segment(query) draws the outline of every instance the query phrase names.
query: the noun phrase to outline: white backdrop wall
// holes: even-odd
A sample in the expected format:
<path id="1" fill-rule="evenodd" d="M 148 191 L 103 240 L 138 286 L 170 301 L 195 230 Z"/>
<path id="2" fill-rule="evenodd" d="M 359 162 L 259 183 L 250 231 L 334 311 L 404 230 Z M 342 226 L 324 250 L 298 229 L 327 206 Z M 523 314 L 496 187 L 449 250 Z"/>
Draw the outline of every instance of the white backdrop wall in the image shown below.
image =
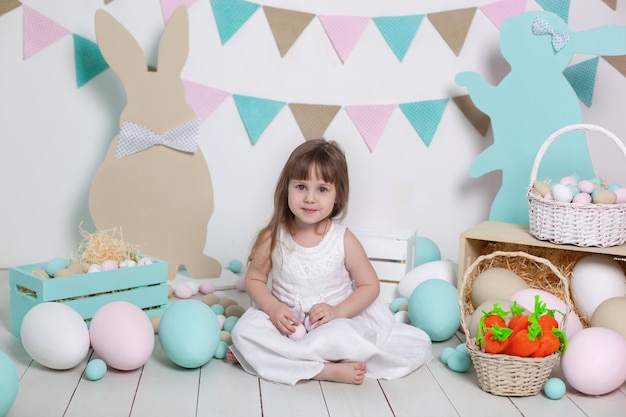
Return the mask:
<path id="1" fill-rule="evenodd" d="M 119 115 L 125 103 L 123 87 L 110 68 L 80 88 L 76 87 L 72 37 L 67 36 L 25 61 L 22 57 L 22 8 L 18 8 L 0 17 L 0 193 L 0 268 L 75 254 L 80 239 L 79 226 L 94 231 L 87 206 L 90 181 L 119 125 Z M 314 19 L 288 53 L 281 58 L 263 13 L 259 9 L 225 46 L 221 44 L 209 0 L 199 0 L 190 7 L 190 54 L 182 78 L 238 94 L 289 102 L 345 105 L 404 103 L 458 96 L 468 93 L 454 84 L 454 76 L 460 71 L 474 70 L 496 85 L 509 70 L 499 51 L 499 31 L 485 16 L 477 12 L 460 55 L 456 57 L 433 26 L 425 18 L 403 61 L 399 63 L 374 26 L 369 25 L 346 63 L 341 63 L 320 23 Z M 430 146 L 426 147 L 400 110 L 394 112 L 376 148 L 371 152 L 345 112 L 340 111 L 326 132 L 326 138 L 337 140 L 347 152 L 351 179 L 351 199 L 346 223 L 349 227 L 385 230 L 412 230 L 437 242 L 443 258 L 457 260 L 459 233 L 488 218 L 490 203 L 499 185 L 498 172 L 475 180 L 468 175 L 470 162 L 492 142 L 491 129 L 483 138 L 453 103 L 449 102 Z M 231 259 L 245 260 L 254 234 L 264 225 L 272 211 L 272 192 L 278 173 L 291 150 L 305 139 L 290 112 L 284 108 L 254 145 L 250 142 L 232 98 L 228 98 L 201 126 L 201 146 L 211 172 L 215 194 L 215 211 L 209 223 L 205 252 L 227 265 Z M 76 34 L 95 41 L 94 12 L 105 7 L 137 38 L 152 65 L 156 65 L 156 46 L 164 25 L 159 0 L 116 0 L 105 6 L 103 0 L 25 0 L 21 3 L 41 12 Z M 485 5 L 494 1 L 441 0 L 436 2 L 423 0 L 305 0 L 263 0 L 256 3 L 319 14 L 377 16 L 419 14 Z M 623 117 L 626 78 L 601 58 L 598 67 L 592 107 L 582 105 L 585 122 L 601 125 L 626 139 Z M 609 24 L 626 25 L 626 4 L 619 0 L 616 12 L 599 0 L 571 1 L 569 25 L 573 31 Z M 624 158 L 605 143 L 590 143 L 595 166 L 618 182 L 624 177 Z M 527 10 L 541 9 L 534 1 L 528 0 Z M 139 184 L 119 184 L 119 187 L 135 187 Z"/>

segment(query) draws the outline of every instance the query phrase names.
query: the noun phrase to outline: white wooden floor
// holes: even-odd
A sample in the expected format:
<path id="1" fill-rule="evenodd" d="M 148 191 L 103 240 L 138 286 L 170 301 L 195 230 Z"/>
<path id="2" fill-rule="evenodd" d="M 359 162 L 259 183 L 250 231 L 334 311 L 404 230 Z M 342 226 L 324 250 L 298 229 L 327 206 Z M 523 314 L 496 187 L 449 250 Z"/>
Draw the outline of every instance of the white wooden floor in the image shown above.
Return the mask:
<path id="1" fill-rule="evenodd" d="M 367 379 L 361 386 L 309 381 L 288 388 L 261 380 L 222 360 L 214 359 L 200 369 L 189 370 L 173 365 L 157 343 L 151 357 L 141 369 L 129 372 L 108 371 L 104 378 L 98 381 L 88 381 L 83 374 L 88 358 L 78 367 L 66 371 L 50 370 L 33 361 L 10 331 L 10 316 L 8 272 L 0 269 L 0 349 L 12 358 L 20 376 L 18 397 L 6 417 L 52 417 L 57 416 L 74 417 L 119 416 L 182 417 L 186 416 L 269 417 L 323 416 L 340 417 L 355 416 L 394 417 L 491 416 L 499 417 L 518 416 L 541 417 L 569 416 L 613 417 L 626 416 L 626 384 L 616 391 L 601 397 L 582 395 L 569 388 L 566 396 L 559 400 L 550 400 L 541 393 L 534 397 L 510 398 L 491 395 L 480 390 L 472 370 L 463 374 L 453 372 L 437 359 L 403 379 L 390 381 Z M 462 341 L 454 337 L 447 341 L 433 345 L 436 359 L 444 347 L 457 345 Z M 244 305 L 249 302 L 244 293 L 233 290 L 230 295 Z M 559 370 L 555 368 L 555 376 L 559 376 Z"/>

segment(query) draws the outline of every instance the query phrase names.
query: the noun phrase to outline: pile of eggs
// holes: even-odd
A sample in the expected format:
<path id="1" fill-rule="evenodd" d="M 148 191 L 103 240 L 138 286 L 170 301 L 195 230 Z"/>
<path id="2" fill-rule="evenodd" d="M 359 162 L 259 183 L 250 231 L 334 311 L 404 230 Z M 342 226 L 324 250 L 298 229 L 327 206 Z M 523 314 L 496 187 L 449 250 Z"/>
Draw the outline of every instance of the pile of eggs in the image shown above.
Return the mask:
<path id="1" fill-rule="evenodd" d="M 126 259 L 119 261 L 111 259 L 103 261 L 101 264 L 90 264 L 82 262 L 74 262 L 68 259 L 60 257 L 56 257 L 48 261 L 43 268 L 32 269 L 31 274 L 45 279 L 62 277 L 87 273 L 91 273 L 103 271 L 114 270 L 121 268 L 131 267 L 152 264 L 153 262 L 149 257 L 141 257 L 137 262 L 131 259 Z"/>
<path id="2" fill-rule="evenodd" d="M 613 184 L 607 185 L 597 178 L 587 179 L 580 179 L 574 175 L 562 177 L 558 183 L 551 184 L 549 180 L 533 182 L 533 189 L 545 199 L 568 203 L 576 203 L 615 204 L 626 203 L 626 189 L 618 184 Z"/>

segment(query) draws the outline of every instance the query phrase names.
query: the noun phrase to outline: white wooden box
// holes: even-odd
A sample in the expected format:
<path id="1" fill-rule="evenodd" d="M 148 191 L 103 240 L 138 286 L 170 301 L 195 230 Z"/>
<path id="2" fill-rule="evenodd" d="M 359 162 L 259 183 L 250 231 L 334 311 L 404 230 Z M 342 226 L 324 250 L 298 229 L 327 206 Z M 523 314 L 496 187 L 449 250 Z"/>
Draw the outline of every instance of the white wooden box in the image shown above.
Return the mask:
<path id="1" fill-rule="evenodd" d="M 414 231 L 406 231 L 386 232 L 364 229 L 351 229 L 360 241 L 364 248 L 379 278 L 381 285 L 381 295 L 388 303 L 398 297 L 397 290 L 397 283 L 414 267 L 415 257 L 415 245 L 416 235 Z"/>

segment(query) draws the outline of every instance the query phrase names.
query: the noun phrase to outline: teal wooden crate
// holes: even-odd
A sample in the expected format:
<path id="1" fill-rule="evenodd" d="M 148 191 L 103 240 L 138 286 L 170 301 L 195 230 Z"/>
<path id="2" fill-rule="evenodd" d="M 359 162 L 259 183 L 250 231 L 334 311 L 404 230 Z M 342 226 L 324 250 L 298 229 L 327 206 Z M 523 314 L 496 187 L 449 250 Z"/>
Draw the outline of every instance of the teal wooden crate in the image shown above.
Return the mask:
<path id="1" fill-rule="evenodd" d="M 149 317 L 162 314 L 168 303 L 168 278 L 166 262 L 152 258 L 153 264 L 83 274 L 47 279 L 31 274 L 32 270 L 45 268 L 45 262 L 9 268 L 11 323 L 11 333 L 19 338 L 22 320 L 28 311 L 36 305 L 45 302 L 61 302 L 75 309 L 89 326 L 91 318 L 101 306 L 114 301 L 126 301 L 134 304 L 145 311 Z"/>

